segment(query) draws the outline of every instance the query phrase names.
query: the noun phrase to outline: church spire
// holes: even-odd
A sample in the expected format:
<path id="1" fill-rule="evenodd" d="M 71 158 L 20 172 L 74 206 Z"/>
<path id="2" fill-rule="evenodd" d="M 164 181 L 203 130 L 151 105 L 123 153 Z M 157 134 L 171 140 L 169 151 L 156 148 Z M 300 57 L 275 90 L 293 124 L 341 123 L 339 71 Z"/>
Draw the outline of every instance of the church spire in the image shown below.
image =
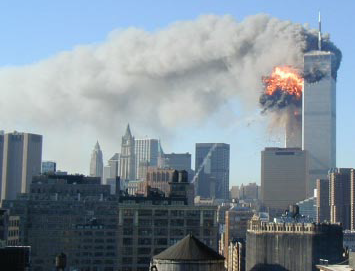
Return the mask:
<path id="1" fill-rule="evenodd" d="M 131 138 L 132 136 L 130 129 L 130 127 L 129 123 L 128 123 L 124 137 L 125 138 Z"/>

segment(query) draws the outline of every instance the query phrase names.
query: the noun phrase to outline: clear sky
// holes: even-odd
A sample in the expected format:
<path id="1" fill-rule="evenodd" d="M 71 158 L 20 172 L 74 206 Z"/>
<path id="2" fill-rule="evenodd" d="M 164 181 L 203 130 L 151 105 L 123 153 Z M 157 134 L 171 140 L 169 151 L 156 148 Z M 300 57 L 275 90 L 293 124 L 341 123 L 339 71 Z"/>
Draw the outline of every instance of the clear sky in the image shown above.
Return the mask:
<path id="1" fill-rule="evenodd" d="M 322 30 L 331 34 L 331 40 L 342 50 L 343 58 L 338 74 L 337 89 L 337 167 L 354 167 L 355 147 L 355 113 L 355 12 L 354 1 L 250 1 L 209 1 L 205 0 L 183 1 L 79 1 L 35 1 L 10 1 L 2 0 L 0 4 L 0 32 L 2 37 L 0 45 L 0 65 L 3 69 L 10 66 L 24 66 L 44 60 L 61 52 L 71 50 L 78 45 L 102 43 L 112 30 L 135 27 L 150 31 L 160 30 L 177 21 L 194 20 L 200 15 L 209 14 L 224 15 L 231 14 L 239 22 L 248 16 L 261 13 L 265 13 L 283 20 L 289 20 L 295 23 L 308 24 L 313 28 L 317 28 L 317 14 L 320 9 L 322 16 Z M 175 133 L 174 140 L 161 138 L 163 147 L 166 152 L 194 152 L 195 142 L 223 142 L 231 144 L 230 185 L 252 182 L 260 183 L 260 151 L 266 146 L 283 146 L 280 136 L 267 133 L 265 124 L 261 122 L 255 125 L 248 125 L 248 121 L 233 120 L 223 112 L 226 108 L 222 108 L 220 113 L 215 115 L 198 127 L 184 127 Z M 57 160 L 60 169 L 76 172 L 88 173 L 90 154 L 98 137 L 94 134 L 83 135 L 77 139 L 86 143 L 78 147 L 83 154 L 82 160 L 68 166 L 66 157 L 54 157 L 52 142 L 46 138 L 46 131 L 37 130 L 20 121 L 3 127 L 1 123 L 7 116 L 0 116 L 0 130 L 10 131 L 14 130 L 35 132 L 44 135 L 43 159 Z M 122 130 L 111 132 L 118 142 L 116 150 L 109 149 L 108 145 L 99 138 L 106 159 L 119 150 L 121 136 L 127 123 L 122 123 Z M 241 110 L 237 101 L 227 101 L 227 108 L 239 115 Z M 228 120 L 236 123 L 225 128 L 221 123 Z M 151 137 L 161 137 L 159 134 L 147 134 Z M 68 148 L 68 157 L 75 146 Z M 62 131 L 64 138 L 69 131 Z M 132 131 L 135 135 L 135 126 L 131 126 Z M 58 143 L 57 148 L 65 147 Z M 58 122 L 64 121 L 58 118 Z"/>

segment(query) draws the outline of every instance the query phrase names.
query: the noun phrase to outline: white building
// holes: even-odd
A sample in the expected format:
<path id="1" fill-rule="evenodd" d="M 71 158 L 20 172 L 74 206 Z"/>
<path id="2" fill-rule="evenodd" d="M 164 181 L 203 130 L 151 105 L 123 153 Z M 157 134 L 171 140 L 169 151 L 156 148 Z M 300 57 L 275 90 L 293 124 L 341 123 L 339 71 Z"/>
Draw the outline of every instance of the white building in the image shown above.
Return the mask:
<path id="1" fill-rule="evenodd" d="M 135 149 L 136 171 L 136 178 L 138 179 L 142 179 L 146 176 L 142 176 L 145 171 L 144 169 L 140 169 L 140 165 L 142 167 L 152 166 L 156 167 L 158 164 L 159 148 L 159 144 L 160 144 L 158 139 L 150 139 L 146 138 L 148 139 L 135 139 Z"/>
<path id="2" fill-rule="evenodd" d="M 335 57 L 333 53 L 321 51 L 314 51 L 304 55 L 304 71 L 305 77 L 303 96 L 303 149 L 308 151 L 309 155 L 309 179 L 307 187 L 307 197 L 313 196 L 313 190 L 316 186 L 316 179 L 326 179 L 330 168 L 336 167 L 336 84 L 334 76 L 332 74 L 333 66 L 335 62 Z M 320 78 L 308 79 L 308 74 L 312 74 L 315 77 L 317 73 Z"/>
<path id="3" fill-rule="evenodd" d="M 42 135 L 14 132 L 12 133 L 8 133 L 4 135 L 3 150 L 1 188 L 1 199 L 15 199 L 17 193 L 24 193 L 29 192 L 29 187 L 33 176 L 41 173 L 42 145 Z"/>
<path id="4" fill-rule="evenodd" d="M 102 152 L 99 145 L 98 140 L 91 155 L 90 170 L 90 176 L 95 177 L 100 177 L 102 180 L 103 176 L 103 157 Z"/>
<path id="5" fill-rule="evenodd" d="M 120 166 L 119 175 L 122 181 L 123 180 L 129 180 L 131 181 L 136 179 L 135 153 L 135 139 L 132 135 L 131 133 L 129 124 L 128 123 L 125 134 L 122 138 L 121 150 L 120 161 Z"/>

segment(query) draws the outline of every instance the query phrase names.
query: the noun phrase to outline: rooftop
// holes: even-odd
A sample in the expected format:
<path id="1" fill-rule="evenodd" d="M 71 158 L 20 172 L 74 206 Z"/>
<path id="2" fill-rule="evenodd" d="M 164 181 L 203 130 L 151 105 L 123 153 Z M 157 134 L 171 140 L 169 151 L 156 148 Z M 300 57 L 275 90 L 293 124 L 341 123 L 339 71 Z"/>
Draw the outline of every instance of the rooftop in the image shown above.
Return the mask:
<path id="1" fill-rule="evenodd" d="M 224 260 L 225 258 L 193 236 L 193 235 L 189 234 L 181 240 L 174 245 L 168 248 L 159 254 L 154 256 L 153 259 L 164 260 L 174 260 L 195 261 L 204 260 L 208 261 L 217 260 Z"/>

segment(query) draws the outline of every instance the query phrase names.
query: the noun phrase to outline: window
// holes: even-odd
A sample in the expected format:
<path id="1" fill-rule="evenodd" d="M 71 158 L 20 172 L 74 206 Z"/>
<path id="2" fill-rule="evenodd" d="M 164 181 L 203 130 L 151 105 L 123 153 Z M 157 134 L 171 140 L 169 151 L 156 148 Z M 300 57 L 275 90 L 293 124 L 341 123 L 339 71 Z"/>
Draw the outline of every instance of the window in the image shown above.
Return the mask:
<path id="1" fill-rule="evenodd" d="M 126 245 L 132 245 L 132 238 L 123 238 L 123 244 Z"/>
<path id="2" fill-rule="evenodd" d="M 138 214 L 139 218 L 141 216 L 152 216 L 152 210 L 144 209 L 142 210 L 138 210 Z"/>
<path id="3" fill-rule="evenodd" d="M 181 227 L 184 226 L 184 220 L 182 219 L 171 219 L 170 224 L 172 226 L 177 226 Z"/>
<path id="4" fill-rule="evenodd" d="M 167 245 L 167 239 L 165 238 L 158 238 L 160 239 L 155 239 L 154 242 L 155 245 Z"/>
<path id="5" fill-rule="evenodd" d="M 151 245 L 152 242 L 150 238 L 139 238 L 138 240 L 138 244 L 141 245 Z"/>
<path id="6" fill-rule="evenodd" d="M 124 228 L 123 231 L 123 235 L 132 235 L 133 233 L 133 228 Z"/>
<path id="7" fill-rule="evenodd" d="M 164 216 L 164 217 L 168 216 L 168 210 L 155 210 L 155 216 Z"/>
<path id="8" fill-rule="evenodd" d="M 168 224 L 168 220 L 166 219 L 157 219 L 154 221 L 154 225 L 157 226 L 167 226 Z"/>
<path id="9" fill-rule="evenodd" d="M 151 236 L 152 234 L 152 230 L 147 228 L 139 228 L 138 231 L 138 235 L 141 236 Z"/>
<path id="10" fill-rule="evenodd" d="M 138 247 L 137 254 L 139 255 L 146 254 L 150 254 L 151 252 L 151 248 L 149 247 L 140 247 L 139 249 Z"/>
<path id="11" fill-rule="evenodd" d="M 167 234 L 167 229 L 165 228 L 155 228 L 154 233 L 155 235 L 160 236 L 166 236 Z"/>

